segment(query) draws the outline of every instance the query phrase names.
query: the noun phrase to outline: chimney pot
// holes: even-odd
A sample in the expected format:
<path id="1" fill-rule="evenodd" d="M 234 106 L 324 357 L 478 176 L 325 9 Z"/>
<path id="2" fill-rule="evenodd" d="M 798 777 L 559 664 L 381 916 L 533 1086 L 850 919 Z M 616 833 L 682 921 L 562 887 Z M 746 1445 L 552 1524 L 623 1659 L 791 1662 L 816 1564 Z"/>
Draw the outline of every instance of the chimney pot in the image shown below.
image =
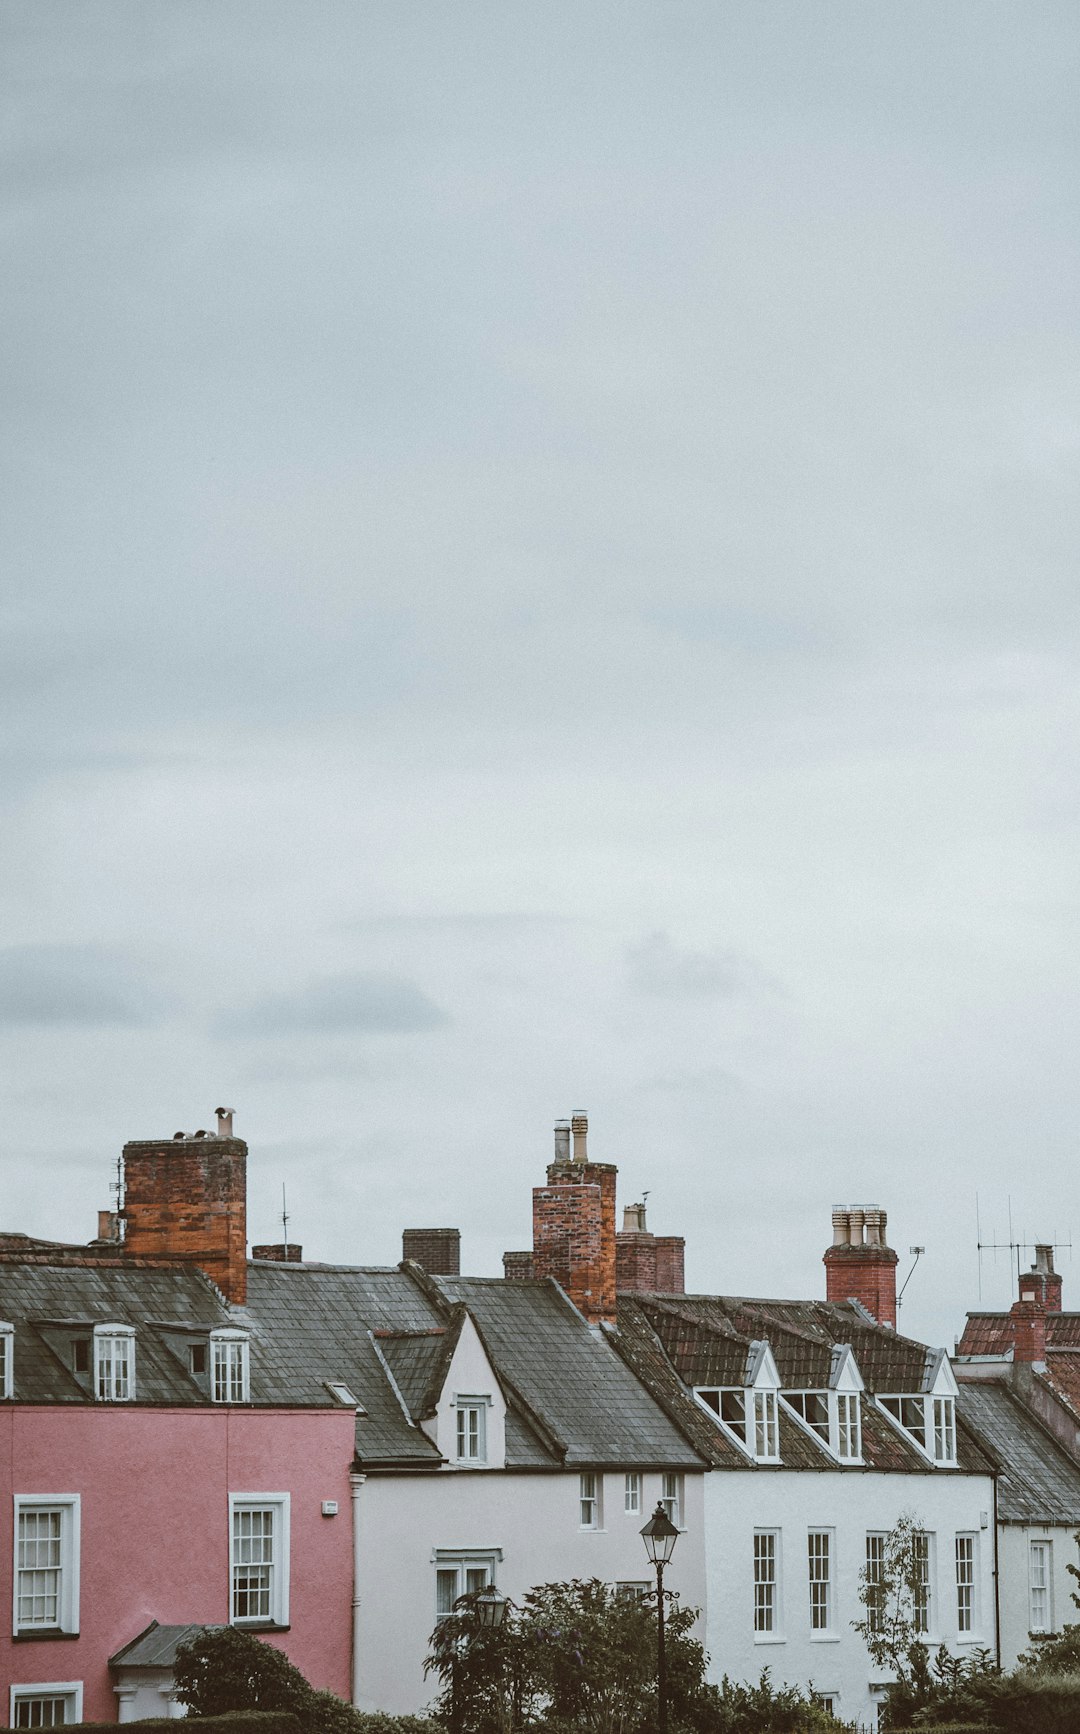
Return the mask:
<path id="1" fill-rule="evenodd" d="M 554 1134 L 554 1158 L 557 1163 L 565 1163 L 570 1161 L 570 1147 L 571 1129 L 569 1120 L 560 1120 L 555 1123 Z"/>
<path id="2" fill-rule="evenodd" d="M 573 1158 L 574 1162 L 583 1164 L 587 1162 L 587 1142 L 588 1120 L 586 1111 L 578 1110 L 573 1113 L 571 1124 L 573 1139 Z"/>
<path id="3" fill-rule="evenodd" d="M 221 1138 L 231 1138 L 233 1134 L 233 1120 L 236 1109 L 223 1107 L 218 1107 L 215 1111 L 217 1119 L 217 1136 Z"/>
<path id="4" fill-rule="evenodd" d="M 848 1212 L 842 1207 L 833 1208 L 832 1215 L 833 1245 L 848 1245 L 849 1237 Z"/>

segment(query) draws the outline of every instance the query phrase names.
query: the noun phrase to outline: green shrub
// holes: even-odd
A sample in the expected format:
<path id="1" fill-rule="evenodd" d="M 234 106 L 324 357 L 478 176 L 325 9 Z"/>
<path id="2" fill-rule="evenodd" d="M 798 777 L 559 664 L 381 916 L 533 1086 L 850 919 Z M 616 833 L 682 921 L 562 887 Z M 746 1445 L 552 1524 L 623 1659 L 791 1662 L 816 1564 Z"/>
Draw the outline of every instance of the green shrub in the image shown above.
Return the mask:
<path id="1" fill-rule="evenodd" d="M 430 1718 L 417 1715 L 393 1715 L 386 1712 L 365 1712 L 353 1711 L 352 1728 L 355 1734 L 440 1734 L 438 1727 Z"/>
<path id="2" fill-rule="evenodd" d="M 199 1734 L 305 1734 L 301 1719 L 290 1713 L 245 1710 L 207 1717 L 199 1719 Z M 175 1719 L 153 1718 L 139 1721 L 138 1729 L 149 1734 L 176 1734 L 178 1724 Z M 131 1724 L 97 1723 L 69 1724 L 69 1734 L 112 1734 L 113 1729 L 130 1728 Z"/>

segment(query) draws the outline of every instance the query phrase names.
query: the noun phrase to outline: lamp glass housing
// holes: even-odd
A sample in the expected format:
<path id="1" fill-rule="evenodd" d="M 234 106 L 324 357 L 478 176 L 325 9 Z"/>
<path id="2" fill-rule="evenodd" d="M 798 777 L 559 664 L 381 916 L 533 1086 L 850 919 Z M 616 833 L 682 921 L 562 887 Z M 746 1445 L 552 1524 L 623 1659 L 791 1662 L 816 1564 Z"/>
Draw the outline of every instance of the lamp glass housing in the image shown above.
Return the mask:
<path id="1" fill-rule="evenodd" d="M 500 1593 L 493 1584 L 475 1596 L 474 1606 L 480 1625 L 485 1628 L 495 1628 L 502 1624 L 506 1613 L 508 1598 Z"/>
<path id="2" fill-rule="evenodd" d="M 656 1510 L 640 1531 L 649 1559 L 653 1565 L 666 1565 L 670 1560 L 679 1531 L 669 1518 L 662 1505 L 658 1503 Z"/>

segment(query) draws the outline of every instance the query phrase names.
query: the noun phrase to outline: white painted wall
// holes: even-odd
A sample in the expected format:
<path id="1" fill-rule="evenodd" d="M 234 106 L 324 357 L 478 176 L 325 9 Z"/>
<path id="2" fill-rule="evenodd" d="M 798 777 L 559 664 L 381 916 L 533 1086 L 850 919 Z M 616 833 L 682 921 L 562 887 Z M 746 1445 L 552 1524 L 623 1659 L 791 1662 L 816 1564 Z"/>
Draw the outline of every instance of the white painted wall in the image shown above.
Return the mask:
<path id="1" fill-rule="evenodd" d="M 871 1685 L 889 1677 L 873 1667 L 861 1638 L 849 1622 L 863 1616 L 858 1591 L 867 1531 L 887 1531 L 906 1509 L 936 1538 L 931 1547 L 931 1645 L 944 1641 L 958 1654 L 994 1644 L 993 1495 L 991 1478 L 947 1472 L 913 1475 L 850 1471 L 782 1471 L 713 1472 L 704 1481 L 707 1570 L 705 1644 L 711 1655 L 711 1677 L 754 1681 L 767 1666 L 774 1680 L 839 1695 L 838 1713 L 874 1725 Z M 753 1534 L 758 1527 L 781 1531 L 780 1634 L 774 1639 L 756 1637 L 753 1627 Z M 833 1529 L 834 1622 L 828 1637 L 810 1633 L 807 1532 L 812 1528 Z M 965 1641 L 958 1640 L 955 1581 L 955 1534 L 959 1531 L 976 1533 L 976 1630 Z"/>
<path id="2" fill-rule="evenodd" d="M 598 1475 L 603 1496 L 602 1527 L 594 1532 L 579 1529 L 579 1477 L 577 1472 L 512 1473 L 487 1470 L 367 1478 L 360 1490 L 359 1512 L 361 1560 L 358 1707 L 410 1713 L 425 1707 L 436 1695 L 437 1683 L 423 1677 L 423 1663 L 436 1614 L 435 1549 L 501 1549 L 502 1559 L 496 1567 L 496 1586 L 517 1601 L 535 1584 L 596 1576 L 606 1581 L 655 1582 L 639 1531 L 660 1498 L 660 1473 L 644 1473 L 640 1513 L 624 1513 L 624 1472 Z M 686 1474 L 684 1481 L 683 1530 L 664 1580 L 668 1588 L 679 1591 L 688 1605 L 703 1607 L 705 1590 L 702 1474 Z"/>
<path id="3" fill-rule="evenodd" d="M 159 1718 L 185 1718 L 187 1713 L 186 1707 L 175 1698 L 172 1669 L 164 1668 L 122 1668 L 117 1671 L 116 1697 L 118 1702 L 117 1721 L 122 1723 Z"/>
<path id="4" fill-rule="evenodd" d="M 1067 1570 L 1067 1564 L 1080 1565 L 1076 1536 L 1077 1525 L 1059 1526 L 1002 1524 L 999 1529 L 1000 1571 L 1000 1606 L 1002 1659 L 1003 1667 L 1012 1668 L 1021 1652 L 1031 1647 L 1029 1572 L 1031 1541 L 1049 1541 L 1051 1550 L 1050 1629 L 1059 1632 L 1064 1626 L 1080 1622 L 1080 1610 L 1071 1599 L 1073 1590 L 1080 1593 L 1080 1586 Z"/>
<path id="5" fill-rule="evenodd" d="M 435 1442 L 450 1467 L 456 1467 L 456 1395 L 487 1396 L 490 1400 L 486 1409 L 487 1468 L 500 1470 L 505 1464 L 505 1401 L 471 1317 L 466 1315 L 444 1384 L 432 1433 Z"/>

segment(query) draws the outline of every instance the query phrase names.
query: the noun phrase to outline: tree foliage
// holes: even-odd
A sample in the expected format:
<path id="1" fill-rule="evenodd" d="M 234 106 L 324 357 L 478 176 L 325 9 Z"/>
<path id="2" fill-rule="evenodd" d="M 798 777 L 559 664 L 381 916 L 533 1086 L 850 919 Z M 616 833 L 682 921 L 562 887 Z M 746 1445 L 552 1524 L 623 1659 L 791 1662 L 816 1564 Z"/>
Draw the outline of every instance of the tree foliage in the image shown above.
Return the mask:
<path id="1" fill-rule="evenodd" d="M 927 1560 L 925 1532 L 919 1519 L 912 1512 L 903 1512 L 882 1540 L 882 1557 L 879 1570 L 872 1574 L 868 1565 L 860 1571 L 859 1596 L 865 1615 L 851 1624 L 859 1632 L 876 1667 L 894 1670 L 899 1680 L 921 1686 L 927 1682 L 929 1666 L 925 1643 L 921 1640 L 925 1629 L 926 1564 Z"/>
<path id="2" fill-rule="evenodd" d="M 282 1652 L 248 1632 L 232 1627 L 205 1629 L 178 1650 L 174 1673 L 177 1698 L 188 1707 L 189 1718 L 215 1716 L 237 1711 L 271 1711 L 295 1715 L 307 1734 L 432 1734 L 432 1725 L 426 1718 L 363 1714 L 329 1691 L 316 1690 Z"/>
<path id="3" fill-rule="evenodd" d="M 427 1666 L 444 1688 L 432 1711 L 457 1734 L 520 1734 L 531 1729 L 549 1734 L 654 1734 L 657 1723 L 657 1628 L 655 1595 L 639 1599 L 620 1597 L 612 1587 L 594 1579 L 541 1585 L 530 1591 L 516 1617 L 496 1630 L 484 1629 L 476 1616 L 474 1596 L 462 1597 L 458 1613 L 436 1627 Z M 665 1623 L 669 1723 L 673 1734 L 809 1734 L 838 1725 L 797 1688 L 773 1688 L 765 1671 L 757 1685 L 709 1684 L 705 1677 L 708 1658 L 693 1632 L 698 1613 L 670 1598 Z"/>

